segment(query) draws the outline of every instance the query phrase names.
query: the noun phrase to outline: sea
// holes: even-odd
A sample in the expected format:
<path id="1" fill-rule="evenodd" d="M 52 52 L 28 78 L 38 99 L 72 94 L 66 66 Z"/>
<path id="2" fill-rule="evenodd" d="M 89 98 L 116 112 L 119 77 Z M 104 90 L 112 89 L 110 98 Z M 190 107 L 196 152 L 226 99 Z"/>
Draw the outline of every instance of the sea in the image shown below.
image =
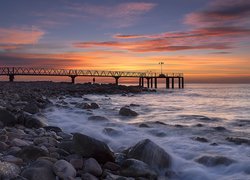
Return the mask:
<path id="1" fill-rule="evenodd" d="M 228 137 L 241 138 L 250 140 L 250 84 L 186 84 L 185 89 L 164 89 L 163 85 L 155 92 L 144 92 L 140 94 L 122 94 L 111 95 L 105 94 L 99 95 L 93 94 L 80 97 L 74 97 L 66 96 L 56 99 L 50 99 L 56 105 L 48 108 L 44 113 L 49 125 L 61 127 L 64 131 L 70 133 L 79 132 L 103 141 L 108 144 L 114 152 L 120 152 L 132 146 L 141 140 L 146 139 L 150 139 L 170 154 L 172 161 L 171 169 L 175 174 L 172 179 L 183 180 L 250 180 L 250 144 L 236 144 L 227 140 Z M 232 164 L 209 163 L 203 164 L 198 162 L 198 159 L 204 156 L 222 156 L 233 160 Z M 135 117 L 126 117 L 119 115 L 120 107 L 128 106 L 132 110 L 136 111 L 139 115 Z M 86 110 L 75 107 L 77 103 L 90 103 L 93 102 L 99 104 L 100 108 L 93 110 Z M 109 121 L 101 122 L 91 121 L 87 119 L 91 116 L 101 116 L 106 117 Z M 204 138 L 208 142 L 203 142 Z"/>

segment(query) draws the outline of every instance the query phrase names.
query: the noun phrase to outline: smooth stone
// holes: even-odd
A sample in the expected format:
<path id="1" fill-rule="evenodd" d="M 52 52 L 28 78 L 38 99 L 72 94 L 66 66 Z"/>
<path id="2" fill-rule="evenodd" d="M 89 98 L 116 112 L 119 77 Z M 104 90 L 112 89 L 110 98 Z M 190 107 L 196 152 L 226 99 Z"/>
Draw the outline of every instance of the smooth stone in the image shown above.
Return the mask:
<path id="1" fill-rule="evenodd" d="M 109 136 L 118 136 L 122 134 L 122 132 L 112 128 L 108 127 L 107 127 L 103 129 L 103 133 Z"/>
<path id="2" fill-rule="evenodd" d="M 15 138 L 11 141 L 12 146 L 23 147 L 23 146 L 27 146 L 31 145 L 31 142 L 26 141 L 21 139 Z"/>
<path id="3" fill-rule="evenodd" d="M 89 117 L 88 118 L 89 121 L 98 122 L 107 122 L 110 120 L 105 117 L 101 116 L 91 116 Z"/>
<path id="4" fill-rule="evenodd" d="M 0 152 L 2 152 L 8 149 L 9 146 L 4 142 L 0 142 Z"/>
<path id="5" fill-rule="evenodd" d="M 16 165 L 12 163 L 6 162 L 0 162 L 0 175 L 1 179 L 9 179 L 16 178 L 19 174 L 21 172 L 20 168 Z"/>
<path id="6" fill-rule="evenodd" d="M 21 158 L 25 161 L 33 161 L 40 157 L 44 156 L 48 156 L 48 152 L 43 149 L 39 147 L 35 146 L 27 146 L 25 147 L 19 151 L 17 153 L 17 157 Z"/>
<path id="7" fill-rule="evenodd" d="M 138 114 L 138 113 L 126 107 L 122 107 L 119 112 L 120 115 L 125 116 L 137 116 Z"/>
<path id="8" fill-rule="evenodd" d="M 85 173 L 81 175 L 81 179 L 84 180 L 98 180 L 98 178 L 93 175 L 89 173 Z"/>
<path id="9" fill-rule="evenodd" d="M 235 137 L 237 138 L 231 137 L 227 137 L 226 140 L 230 142 L 232 142 L 238 145 L 245 144 L 250 145 L 250 139 L 241 138 Z"/>
<path id="10" fill-rule="evenodd" d="M 227 166 L 235 162 L 236 162 L 236 161 L 226 157 L 222 156 L 204 156 L 197 158 L 195 161 L 206 166 L 211 167 L 221 165 Z"/>
<path id="11" fill-rule="evenodd" d="M 118 171 L 119 170 L 121 166 L 115 163 L 111 162 L 108 162 L 104 164 L 103 167 L 105 169 L 107 169 L 113 171 Z"/>
<path id="12" fill-rule="evenodd" d="M 65 140 L 70 140 L 74 137 L 72 136 L 74 135 L 63 132 L 59 132 L 56 134 L 59 134 L 57 135 L 61 137 Z"/>
<path id="13" fill-rule="evenodd" d="M 37 116 L 31 115 L 24 113 L 22 114 L 18 117 L 18 121 L 23 124 L 26 128 L 37 128 L 35 129 L 41 128 L 47 126 L 43 121 L 42 118 Z"/>
<path id="14" fill-rule="evenodd" d="M 24 170 L 21 174 L 24 177 L 30 180 L 55 180 L 56 178 L 56 177 L 52 169 L 53 169 L 53 163 L 47 160 L 43 160 L 38 160 L 32 163 L 31 163 L 29 167 L 25 169 Z"/>
<path id="15" fill-rule="evenodd" d="M 213 127 L 214 130 L 219 131 L 226 131 L 227 129 L 225 127 L 221 126 L 216 126 L 218 127 Z"/>
<path id="16" fill-rule="evenodd" d="M 17 124 L 17 120 L 15 116 L 11 113 L 8 111 L 4 109 L 0 109 L 0 122 L 2 122 L 4 126 L 15 126 L 13 125 Z"/>
<path id="17" fill-rule="evenodd" d="M 150 140 L 149 139 L 145 139 L 137 143 L 137 144 L 132 147 L 128 149 L 128 153 L 127 154 L 128 158 L 138 159 L 139 160 L 144 162 L 157 171 L 162 169 L 169 168 L 171 164 L 171 158 L 169 154 L 163 149 L 159 146 Z"/>
<path id="18" fill-rule="evenodd" d="M 33 142 L 35 145 L 44 145 L 57 146 L 59 142 L 55 139 L 51 137 L 37 137 L 39 138 L 35 138 Z"/>
<path id="19" fill-rule="evenodd" d="M 20 152 L 21 148 L 19 147 L 13 146 L 9 148 L 7 154 L 10 155 L 16 155 L 19 150 Z"/>
<path id="20" fill-rule="evenodd" d="M 69 161 L 73 166 L 75 169 L 82 169 L 83 167 L 83 159 L 81 158 L 77 158 L 79 159 L 70 159 L 70 161 Z"/>
<path id="21" fill-rule="evenodd" d="M 86 135 L 78 133 L 75 133 L 73 136 L 74 150 L 78 153 L 85 157 L 92 157 L 96 159 L 99 163 L 104 163 L 109 161 L 114 162 L 114 157 L 113 153 L 107 145 L 103 142 L 95 139 Z"/>
<path id="22" fill-rule="evenodd" d="M 18 158 L 12 155 L 7 155 L 2 157 L 1 156 L 1 160 L 6 162 L 13 163 L 19 165 L 23 163 L 23 160 L 20 158 Z"/>
<path id="23" fill-rule="evenodd" d="M 89 173 L 96 176 L 101 176 L 102 173 L 102 169 L 98 162 L 93 158 L 90 158 L 84 161 L 83 170 L 85 173 Z"/>
<path id="24" fill-rule="evenodd" d="M 141 128 L 150 128 L 150 126 L 144 123 L 142 123 L 138 126 Z"/>
<path id="25" fill-rule="evenodd" d="M 35 114 L 39 112 L 39 109 L 37 105 L 35 104 L 37 103 L 30 103 L 26 105 L 23 109 L 24 111 L 30 113 L 31 114 Z"/>
<path id="26" fill-rule="evenodd" d="M 101 107 L 96 103 L 91 103 L 90 105 L 91 109 L 97 109 Z"/>
<path id="27" fill-rule="evenodd" d="M 113 174 L 109 172 L 106 172 L 106 178 L 105 176 L 104 180 L 135 180 L 135 178 L 131 177 L 126 177 L 118 175 Z M 138 179 L 137 177 L 136 180 Z"/>
<path id="28" fill-rule="evenodd" d="M 72 165 L 68 162 L 64 160 L 59 160 L 53 165 L 53 169 L 56 175 L 59 177 L 63 179 L 66 179 L 72 177 L 74 178 L 76 175 L 76 171 Z"/>
<path id="29" fill-rule="evenodd" d="M 65 151 L 70 153 L 74 153 L 74 147 L 73 149 L 74 143 L 72 140 L 67 140 L 69 141 L 63 141 L 58 144 L 58 148 L 65 150 Z"/>
<path id="30" fill-rule="evenodd" d="M 204 142 L 205 143 L 209 141 L 205 138 L 203 137 L 202 137 L 196 137 L 193 139 L 200 142 Z"/>
<path id="31" fill-rule="evenodd" d="M 134 159 L 128 159 L 122 164 L 121 168 L 120 173 L 122 176 L 133 177 L 145 177 L 149 179 L 156 179 L 157 175 L 147 164 L 141 161 Z"/>

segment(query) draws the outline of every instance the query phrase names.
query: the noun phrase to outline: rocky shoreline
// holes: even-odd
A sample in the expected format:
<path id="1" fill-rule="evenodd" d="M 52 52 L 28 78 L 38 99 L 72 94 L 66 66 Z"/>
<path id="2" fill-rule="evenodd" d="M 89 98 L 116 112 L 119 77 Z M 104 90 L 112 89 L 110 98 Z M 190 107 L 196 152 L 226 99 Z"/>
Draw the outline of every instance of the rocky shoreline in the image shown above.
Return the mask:
<path id="1" fill-rule="evenodd" d="M 0 82 L 0 102 L 1 100 L 0 115 L 0 179 L 26 179 L 30 180 L 79 179 L 87 180 L 104 179 L 108 180 L 117 179 L 141 179 L 167 179 L 171 171 L 169 169 L 171 162 L 171 156 L 156 144 L 148 139 L 142 140 L 135 145 L 122 152 L 114 152 L 103 142 L 83 134 L 78 133 L 70 134 L 64 132 L 58 127 L 50 126 L 46 125 L 39 115 L 42 110 L 53 105 L 48 98 L 59 98 L 62 96 L 73 96 L 78 97 L 90 93 L 95 93 L 112 94 L 117 93 L 121 94 L 126 93 L 138 93 L 148 90 L 143 88 L 122 86 L 90 84 L 77 85 L 73 85 L 65 83 L 40 82 L 24 83 L 6 83 Z M 137 116 L 136 112 L 132 111 L 128 107 L 124 107 L 120 110 L 120 114 L 124 116 Z M 91 104 L 83 104 L 81 108 L 93 109 L 98 108 L 98 104 L 93 103 Z"/>

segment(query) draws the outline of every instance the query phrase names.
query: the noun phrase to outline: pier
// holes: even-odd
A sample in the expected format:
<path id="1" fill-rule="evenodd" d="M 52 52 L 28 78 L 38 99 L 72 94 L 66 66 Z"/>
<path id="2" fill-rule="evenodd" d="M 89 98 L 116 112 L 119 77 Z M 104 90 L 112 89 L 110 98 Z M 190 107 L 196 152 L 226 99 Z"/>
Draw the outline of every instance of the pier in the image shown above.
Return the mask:
<path id="1" fill-rule="evenodd" d="M 159 79 L 165 79 L 166 83 L 166 89 L 173 88 L 174 90 L 175 86 L 175 82 L 177 82 L 178 88 L 184 88 L 184 77 L 183 73 L 170 73 L 162 74 L 164 73 L 159 74 L 152 72 L 135 72 L 117 71 L 113 71 L 91 70 L 78 70 L 68 69 L 36 68 L 16 67 L 0 67 L 0 76 L 8 76 L 10 82 L 13 82 L 16 76 L 66 76 L 70 78 L 72 83 L 74 84 L 76 78 L 81 76 L 98 77 L 110 77 L 114 78 L 115 81 L 114 81 L 117 86 L 119 83 L 119 79 L 122 78 L 138 78 L 138 85 L 142 87 L 153 88 L 157 88 Z"/>

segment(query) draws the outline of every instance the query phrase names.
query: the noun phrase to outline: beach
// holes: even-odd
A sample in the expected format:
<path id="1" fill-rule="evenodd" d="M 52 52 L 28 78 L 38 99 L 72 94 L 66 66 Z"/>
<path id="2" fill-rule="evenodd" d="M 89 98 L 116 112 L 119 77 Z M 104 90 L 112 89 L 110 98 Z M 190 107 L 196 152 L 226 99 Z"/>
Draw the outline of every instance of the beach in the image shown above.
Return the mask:
<path id="1" fill-rule="evenodd" d="M 135 86 L 117 86 L 110 84 L 78 84 L 43 82 L 0 82 L 0 93 L 1 99 L 0 120 L 1 124 L 0 137 L 1 163 L 0 174 L 2 179 L 54 179 L 58 178 L 65 179 L 155 179 L 185 180 L 236 179 L 250 179 L 250 144 L 249 85 L 193 85 L 185 89 L 165 90 L 161 88 L 157 91 Z"/>

